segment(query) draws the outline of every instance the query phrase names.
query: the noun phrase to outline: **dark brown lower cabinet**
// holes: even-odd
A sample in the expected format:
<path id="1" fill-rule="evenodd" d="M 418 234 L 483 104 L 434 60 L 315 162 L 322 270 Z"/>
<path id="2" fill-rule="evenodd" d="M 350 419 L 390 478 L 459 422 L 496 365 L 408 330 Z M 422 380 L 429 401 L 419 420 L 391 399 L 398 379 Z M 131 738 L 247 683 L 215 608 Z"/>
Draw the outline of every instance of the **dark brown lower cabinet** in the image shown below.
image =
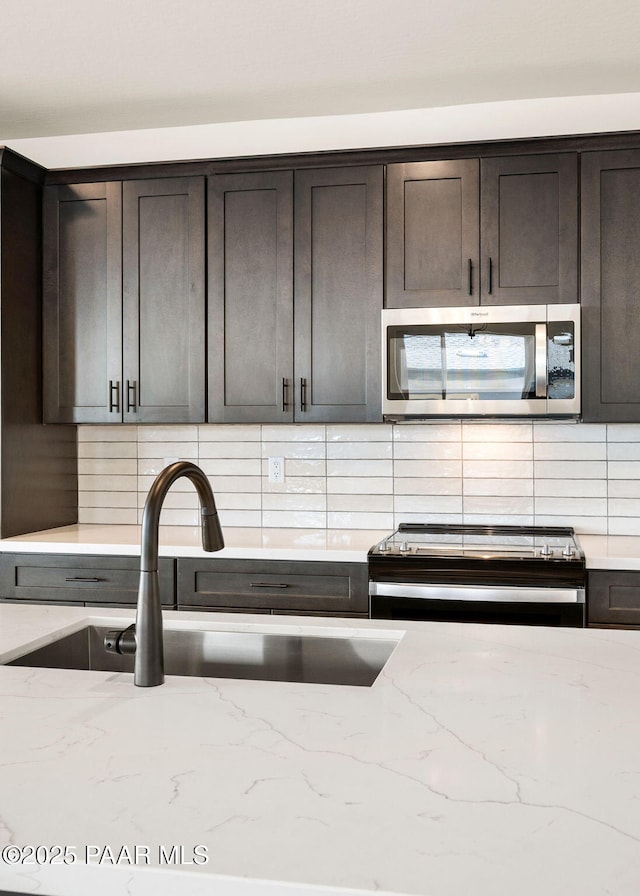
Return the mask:
<path id="1" fill-rule="evenodd" d="M 587 593 L 587 625 L 597 627 L 627 627 L 640 628 L 640 572 L 624 571 L 597 570 L 588 572 Z"/>
<path id="2" fill-rule="evenodd" d="M 279 561 L 161 558 L 159 568 L 160 590 L 163 609 L 202 611 L 323 616 L 366 617 L 368 613 L 368 572 L 365 563 Z M 46 603 L 92 607 L 134 607 L 137 601 L 140 559 L 136 556 L 126 557 L 83 555 L 13 553 L 0 553 L 0 601 L 15 603 Z"/>
<path id="3" fill-rule="evenodd" d="M 106 606 L 135 607 L 138 592 L 140 561 L 138 557 L 121 557 L 90 555 L 68 555 L 58 554 L 0 553 L 0 597 L 16 602 L 71 604 L 95 607 Z M 160 592 L 163 608 L 175 607 L 174 560 L 170 558 L 161 558 L 159 566 Z"/>
<path id="4" fill-rule="evenodd" d="M 340 615 L 349 614 L 364 616 L 368 615 L 368 576 L 366 564 L 330 562 L 272 561 L 211 559 L 180 559 L 178 561 L 178 609 L 236 610 L 319 615 Z"/>

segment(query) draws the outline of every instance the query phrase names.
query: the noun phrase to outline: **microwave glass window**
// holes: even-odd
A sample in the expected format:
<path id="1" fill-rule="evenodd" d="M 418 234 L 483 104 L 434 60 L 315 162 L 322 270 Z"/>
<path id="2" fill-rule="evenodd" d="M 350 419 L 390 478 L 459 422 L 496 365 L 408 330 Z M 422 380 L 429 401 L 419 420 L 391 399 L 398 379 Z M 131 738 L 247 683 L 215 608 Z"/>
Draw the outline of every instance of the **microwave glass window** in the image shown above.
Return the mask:
<path id="1" fill-rule="evenodd" d="M 389 374 L 388 399 L 472 399 L 509 400 L 535 397 L 535 324 L 524 324 L 391 326 L 387 328 Z M 559 324 L 558 333 L 565 332 Z M 559 361 L 558 371 L 563 368 Z"/>
<path id="2" fill-rule="evenodd" d="M 547 326 L 547 366 L 548 398 L 553 399 L 571 399 L 575 397 L 575 368 L 574 345 L 574 322 L 566 321 L 564 322 L 550 322 Z"/>

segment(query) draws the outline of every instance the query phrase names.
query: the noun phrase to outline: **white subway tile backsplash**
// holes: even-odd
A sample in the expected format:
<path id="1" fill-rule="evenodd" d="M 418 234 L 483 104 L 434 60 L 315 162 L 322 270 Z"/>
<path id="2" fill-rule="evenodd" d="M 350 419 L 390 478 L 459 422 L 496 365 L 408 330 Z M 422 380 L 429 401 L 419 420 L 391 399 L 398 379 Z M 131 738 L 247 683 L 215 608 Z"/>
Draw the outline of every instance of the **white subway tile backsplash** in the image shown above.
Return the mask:
<path id="1" fill-rule="evenodd" d="M 557 460 L 563 463 L 575 460 L 605 460 L 607 456 L 607 447 L 605 443 L 589 442 L 558 442 L 538 442 L 535 446 L 535 457 L 536 461 L 551 460 Z"/>
<path id="2" fill-rule="evenodd" d="M 134 495 L 140 486 L 137 475 L 95 475 L 79 473 L 78 480 L 78 488 L 79 496 L 86 492 L 94 492 L 121 491 L 130 492 Z"/>
<path id="3" fill-rule="evenodd" d="M 85 490 L 79 492 L 79 508 L 137 508 L 138 504 L 138 493 L 135 491 L 128 492 L 112 491 L 95 491 Z"/>
<path id="4" fill-rule="evenodd" d="M 569 497 L 540 497 L 536 496 L 535 503 L 536 514 L 547 515 L 558 513 L 564 516 L 568 514 L 576 516 L 607 516 L 607 498 Z"/>
<path id="5" fill-rule="evenodd" d="M 284 511 L 276 510 L 263 510 L 262 515 L 262 526 L 280 528 L 284 527 L 289 528 L 327 528 L 327 515 L 325 511 L 288 510 Z"/>
<path id="6" fill-rule="evenodd" d="M 607 534 L 614 536 L 640 536 L 640 517 L 609 517 L 608 522 L 608 529 Z M 605 534 L 601 532 L 593 533 L 594 534 Z M 586 530 L 578 530 L 583 531 L 587 534 Z"/>
<path id="7" fill-rule="evenodd" d="M 600 479 L 605 480 L 607 476 L 607 461 L 539 461 L 535 460 L 533 473 L 536 480 L 541 479 Z"/>
<path id="8" fill-rule="evenodd" d="M 444 460 L 440 459 L 424 460 L 401 460 L 395 460 L 393 466 L 394 476 L 399 478 L 406 477 L 419 478 L 423 476 L 432 478 L 441 477 L 446 477 L 460 479 L 462 475 L 462 463 L 459 459 Z"/>
<path id="9" fill-rule="evenodd" d="M 351 512 L 329 512 L 327 515 L 327 528 L 332 529 L 380 529 L 389 531 L 394 528 L 394 520 L 393 513 Z"/>
<path id="10" fill-rule="evenodd" d="M 607 481 L 603 479 L 548 479 L 536 478 L 535 483 L 535 497 L 559 497 L 607 498 Z"/>
<path id="11" fill-rule="evenodd" d="M 502 460 L 464 460 L 463 467 L 464 478 L 514 478 L 518 479 L 531 478 L 533 471 L 533 462 L 528 460 L 513 460 L 507 457 Z"/>
<path id="12" fill-rule="evenodd" d="M 394 457 L 396 461 L 405 460 L 435 460 L 450 459 L 457 460 L 461 458 L 462 454 L 460 442 L 416 442 L 397 442 L 394 446 Z"/>
<path id="13" fill-rule="evenodd" d="M 324 459 L 326 456 L 326 442 L 280 441 L 262 441 L 261 455 L 264 459 L 275 455 L 287 459 Z"/>
<path id="14" fill-rule="evenodd" d="M 579 533 L 640 535 L 640 424 L 580 424 L 539 421 L 481 423 L 438 421 L 416 425 L 356 424 L 82 426 L 78 427 L 79 479 L 79 515 L 81 522 L 104 524 L 139 524 L 147 491 L 169 457 L 187 458 L 199 463 L 212 482 L 223 526 L 295 528 L 388 531 L 399 522 L 473 522 L 525 524 L 573 525 Z M 198 526 L 198 501 L 193 485 L 183 478 L 172 485 L 163 510 L 163 524 Z M 285 461 L 285 480 L 280 483 L 269 483 L 267 457 L 280 455 Z"/>
<path id="15" fill-rule="evenodd" d="M 79 507 L 78 514 L 79 524 L 136 525 L 138 522 L 138 512 L 136 508 L 93 508 Z"/>
<path id="16" fill-rule="evenodd" d="M 445 513 L 456 514 L 461 514 L 463 501 L 461 495 L 420 495 L 416 496 L 398 495 L 394 497 L 394 510 L 397 515 L 413 514 L 417 513 L 426 514 L 432 513 L 441 514 Z"/>
<path id="17" fill-rule="evenodd" d="M 464 442 L 497 442 L 507 445 L 517 442 L 531 442 L 533 436 L 532 425 L 529 421 L 520 423 L 495 423 L 491 424 L 481 423 L 462 423 L 462 438 Z"/>
<path id="18" fill-rule="evenodd" d="M 394 443 L 413 442 L 459 442 L 461 438 L 461 423 L 456 422 L 452 423 L 439 423 L 396 425 L 393 429 L 393 439 Z"/>
<path id="19" fill-rule="evenodd" d="M 175 442 L 192 442 L 197 444 L 198 438 L 198 426 L 193 424 L 185 425 L 140 425 L 137 429 L 137 439 L 139 444 L 148 443 Z"/>
<path id="20" fill-rule="evenodd" d="M 224 527 L 255 528 L 260 528 L 263 524 L 261 511 L 257 510 L 245 510 L 221 509 L 219 512 L 219 519 L 224 532 Z"/>
<path id="21" fill-rule="evenodd" d="M 327 495 L 327 511 L 334 511 L 363 512 L 373 512 L 392 513 L 394 508 L 394 499 L 392 495 Z"/>
<path id="22" fill-rule="evenodd" d="M 607 429 L 606 424 L 585 424 L 535 421 L 533 430 L 534 442 L 541 442 L 606 442 L 607 436 Z"/>
<path id="23" fill-rule="evenodd" d="M 297 441 L 326 441 L 326 426 L 317 424 L 279 424 L 275 425 L 262 425 L 262 442 Z"/>
<path id="24" fill-rule="evenodd" d="M 268 493 L 262 495 L 262 509 L 265 511 L 284 511 L 288 510 L 297 511 L 326 511 L 327 503 L 327 499 L 325 494 L 312 494 L 296 493 L 280 494 Z"/>
<path id="25" fill-rule="evenodd" d="M 137 446 L 135 441 L 124 441 L 120 442 L 112 441 L 90 441 L 82 442 L 78 441 L 78 458 L 136 458 L 137 454 Z"/>
<path id="26" fill-rule="evenodd" d="M 393 452 L 392 441 L 380 441 L 369 441 L 357 442 L 337 441 L 327 443 L 327 459 L 391 459 Z"/>
<path id="27" fill-rule="evenodd" d="M 534 510 L 534 497 L 502 496 L 470 496 L 464 495 L 464 509 L 465 519 L 468 515 L 489 514 L 500 516 L 533 516 Z"/>
<path id="28" fill-rule="evenodd" d="M 612 442 L 607 445 L 607 456 L 610 461 L 640 461 L 640 442 Z"/>
<path id="29" fill-rule="evenodd" d="M 622 479 L 618 480 L 610 480 L 604 485 L 608 485 L 608 494 L 609 498 L 640 498 L 640 479 L 636 480 L 629 480 Z"/>
<path id="30" fill-rule="evenodd" d="M 198 426 L 198 440 L 201 445 L 211 442 L 230 442 L 238 444 L 244 442 L 261 442 L 261 427 L 257 425 L 231 424 L 202 424 Z"/>
<path id="31" fill-rule="evenodd" d="M 614 442 L 636 442 L 640 441 L 640 424 L 609 424 L 606 426 L 607 432 L 606 438 L 609 443 Z"/>
<path id="32" fill-rule="evenodd" d="M 534 484 L 531 478 L 465 478 L 464 483 L 464 496 L 507 496 L 530 497 L 534 492 Z"/>
<path id="33" fill-rule="evenodd" d="M 92 425 L 90 426 L 79 426 L 77 432 L 78 443 L 96 441 L 101 443 L 112 441 L 114 442 L 137 441 L 137 426 L 133 425 Z"/>
<path id="34" fill-rule="evenodd" d="M 339 441 L 352 442 L 391 441 L 393 436 L 393 427 L 389 424 L 338 424 L 326 426 L 326 438 L 327 442 Z"/>
<path id="35" fill-rule="evenodd" d="M 161 457 L 162 458 L 176 458 L 184 460 L 197 460 L 198 456 L 198 443 L 196 442 L 157 440 L 159 441 L 139 441 L 137 446 L 138 458 L 140 459 Z"/>
<path id="36" fill-rule="evenodd" d="M 78 462 L 78 475 L 108 476 L 121 475 L 136 475 L 137 471 L 137 463 L 135 457 L 125 458 L 100 458 L 96 457 L 88 458 L 79 457 Z"/>
<path id="37" fill-rule="evenodd" d="M 458 477 L 430 477 L 399 477 L 391 481 L 391 487 L 394 495 L 462 495 L 462 479 Z"/>
<path id="38" fill-rule="evenodd" d="M 378 494 L 387 494 L 392 495 L 394 490 L 392 477 L 346 477 L 332 476 L 322 481 L 328 495 L 333 494 L 351 494 L 355 495 Z"/>
<path id="39" fill-rule="evenodd" d="M 510 442 L 506 443 L 496 442 L 480 442 L 474 441 L 463 443 L 463 457 L 465 462 L 473 460 L 510 460 L 529 461 L 533 459 L 533 442 Z"/>
<path id="40" fill-rule="evenodd" d="M 374 459 L 327 459 L 327 476 L 354 477 L 362 476 L 369 477 L 382 477 L 392 475 L 393 465 L 391 459 L 376 460 Z"/>

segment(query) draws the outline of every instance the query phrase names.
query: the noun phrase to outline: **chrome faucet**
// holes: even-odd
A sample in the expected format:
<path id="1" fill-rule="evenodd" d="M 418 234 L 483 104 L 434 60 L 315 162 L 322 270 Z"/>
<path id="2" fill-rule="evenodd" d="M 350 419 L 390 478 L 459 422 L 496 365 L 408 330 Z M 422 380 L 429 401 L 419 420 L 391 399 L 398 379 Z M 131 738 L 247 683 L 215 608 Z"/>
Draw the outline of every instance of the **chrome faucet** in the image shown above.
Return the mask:
<path id="1" fill-rule="evenodd" d="M 203 550 L 211 552 L 220 550 L 225 546 L 209 480 L 200 468 L 191 462 L 178 461 L 163 469 L 150 488 L 143 511 L 142 523 L 140 579 L 135 626 L 131 626 L 122 632 L 108 632 L 104 641 L 107 651 L 125 654 L 135 653 L 134 672 L 134 684 L 143 687 L 157 686 L 164 682 L 163 628 L 158 573 L 159 554 L 158 547 L 160 514 L 165 497 L 172 484 L 181 477 L 186 477 L 194 484 L 200 501 Z"/>

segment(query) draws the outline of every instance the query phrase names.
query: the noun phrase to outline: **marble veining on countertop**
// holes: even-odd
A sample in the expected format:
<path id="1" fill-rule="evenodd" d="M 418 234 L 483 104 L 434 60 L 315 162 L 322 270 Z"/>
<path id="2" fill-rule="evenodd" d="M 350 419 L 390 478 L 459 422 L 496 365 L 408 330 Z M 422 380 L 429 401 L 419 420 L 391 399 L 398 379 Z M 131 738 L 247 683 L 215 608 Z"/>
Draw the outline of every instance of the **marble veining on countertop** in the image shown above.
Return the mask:
<path id="1" fill-rule="evenodd" d="M 94 894 L 250 896 L 278 892 L 273 882 L 283 882 L 284 892 L 324 894 L 326 887 L 434 896 L 567 896 L 639 896 L 640 879 L 640 631 L 626 631 L 324 619 L 313 623 L 289 617 L 265 618 L 183 614 L 178 624 L 276 631 L 396 633 L 398 645 L 372 688 L 169 677 L 161 688 L 135 689 L 130 674 L 0 667 L 0 846 L 63 843 L 82 851 L 88 845 L 161 844 L 206 845 L 209 863 L 170 870 L 36 866 L 0 865 L 0 888 L 60 896 L 79 896 L 90 875 Z M 130 620 L 132 613 L 77 608 L 0 605 L 0 659 L 12 656 L 24 641 L 49 640 L 57 629 L 78 627 L 94 615 Z"/>

